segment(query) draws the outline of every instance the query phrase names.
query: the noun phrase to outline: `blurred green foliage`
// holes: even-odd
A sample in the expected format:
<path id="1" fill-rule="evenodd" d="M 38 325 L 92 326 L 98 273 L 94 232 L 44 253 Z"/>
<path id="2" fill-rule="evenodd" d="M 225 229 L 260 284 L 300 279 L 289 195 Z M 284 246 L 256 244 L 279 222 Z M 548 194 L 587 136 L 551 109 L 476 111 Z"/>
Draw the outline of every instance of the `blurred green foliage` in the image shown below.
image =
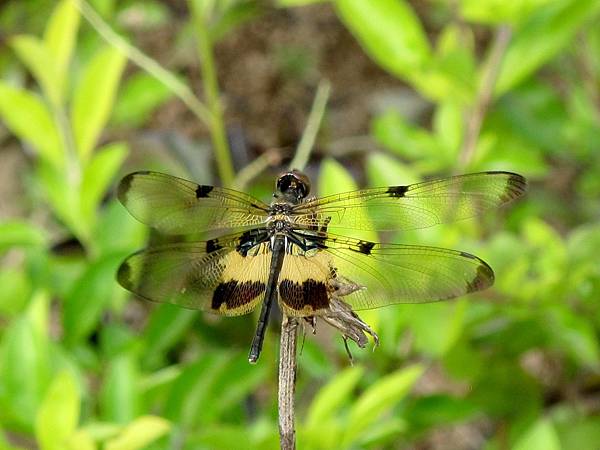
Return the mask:
<path id="1" fill-rule="evenodd" d="M 391 107 L 373 116 L 370 133 L 381 150 L 365 156 L 362 173 L 368 186 L 402 184 L 453 173 L 497 169 L 519 171 L 532 181 L 528 199 L 486 218 L 402 234 L 402 241 L 469 250 L 488 260 L 498 277 L 493 289 L 457 301 L 426 305 L 404 305 L 360 314 L 379 334 L 383 345 L 374 352 L 355 352 L 358 364 L 349 368 L 340 339 L 325 343 L 307 336 L 299 361 L 297 397 L 299 449 L 409 448 L 438 433 L 454 448 L 537 450 L 594 450 L 600 441 L 600 345 L 600 219 L 600 27 L 600 3 L 594 0 L 434 0 L 419 8 L 404 0 L 278 0 L 277 8 L 333 7 L 340 20 L 375 63 L 430 103 L 431 117 L 420 122 Z M 276 336 L 271 332 L 259 366 L 249 366 L 245 355 L 254 324 L 250 318 L 218 320 L 167 305 L 151 307 L 130 298 L 113 280 L 122 257 L 146 244 L 147 230 L 128 216 L 111 193 L 130 152 L 127 144 L 114 138 L 120 130 L 135 130 L 147 124 L 154 111 L 178 93 L 146 72 L 126 69 L 127 56 L 101 39 L 82 19 L 74 1 L 10 1 L 0 9 L 0 19 L 9 47 L 0 50 L 0 116 L 4 130 L 17 138 L 28 159 L 22 182 L 21 217 L 1 218 L 0 233 L 0 449 L 39 448 L 43 450 L 226 449 L 277 448 L 276 395 Z M 189 0 L 209 18 L 211 44 L 267 14 L 264 2 L 249 0 Z M 170 11 L 159 1 L 90 1 L 112 28 L 127 33 L 127 20 L 150 27 L 168 22 Z M 354 189 L 357 185 L 349 171 L 330 157 L 321 162 L 318 184 L 320 194 Z M 464 151 L 472 115 L 483 114 L 472 152 Z M 471 439 L 465 446 L 451 441 L 452 429 L 462 429 Z M 303 65 L 306 57 L 299 51 L 288 64 Z M 193 31 L 191 25 L 181 30 L 182 41 Z M 492 58 L 496 44 L 501 49 L 499 62 Z"/>

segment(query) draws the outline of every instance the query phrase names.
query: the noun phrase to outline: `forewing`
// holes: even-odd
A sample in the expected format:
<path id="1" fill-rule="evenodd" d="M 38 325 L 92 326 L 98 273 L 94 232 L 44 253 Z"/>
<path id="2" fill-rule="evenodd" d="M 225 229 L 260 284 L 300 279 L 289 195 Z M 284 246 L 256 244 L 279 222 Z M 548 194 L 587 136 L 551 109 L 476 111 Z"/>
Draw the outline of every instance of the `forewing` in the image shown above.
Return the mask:
<path id="1" fill-rule="evenodd" d="M 453 221 L 475 216 L 483 211 L 502 205 L 522 195 L 526 188 L 526 181 L 522 176 L 508 172 L 482 172 L 404 186 L 395 186 L 363 190 L 333 195 L 316 199 L 296 206 L 293 210 L 296 223 L 313 228 L 321 228 L 325 225 L 338 229 L 391 231 L 424 228 L 441 223 Z"/>
<path id="2" fill-rule="evenodd" d="M 352 283 L 364 287 L 342 298 L 356 310 L 370 309 L 397 303 L 423 303 L 449 299 L 490 287 L 494 281 L 494 273 L 487 263 L 475 256 L 464 252 L 427 246 L 376 243 L 342 237 L 332 237 L 326 241 L 323 251 L 329 255 L 336 272 L 337 282 L 344 284 Z"/>
<path id="3" fill-rule="evenodd" d="M 155 302 L 170 303 L 192 309 L 198 309 L 229 316 L 246 314 L 253 310 L 263 299 L 266 285 L 271 254 L 266 243 L 260 244 L 243 256 L 237 249 L 243 234 L 237 234 L 209 241 L 166 245 L 150 248 L 133 254 L 123 262 L 118 271 L 117 280 L 123 287 L 141 297 Z"/>
<path id="4" fill-rule="evenodd" d="M 136 219 L 166 234 L 188 234 L 203 231 L 233 229 L 261 224 L 266 220 L 268 207 L 262 202 L 246 194 L 234 190 L 205 185 L 201 185 L 179 178 L 156 172 L 136 172 L 126 176 L 122 179 L 118 188 L 118 197 L 121 202 Z"/>

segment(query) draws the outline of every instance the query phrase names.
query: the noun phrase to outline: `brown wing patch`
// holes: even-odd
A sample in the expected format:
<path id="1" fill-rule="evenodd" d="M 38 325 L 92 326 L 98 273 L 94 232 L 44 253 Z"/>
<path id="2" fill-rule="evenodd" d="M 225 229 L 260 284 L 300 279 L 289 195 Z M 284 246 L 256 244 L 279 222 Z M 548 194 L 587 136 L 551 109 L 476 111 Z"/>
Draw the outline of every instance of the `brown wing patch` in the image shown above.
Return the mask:
<path id="1" fill-rule="evenodd" d="M 236 251 L 229 253 L 221 262 L 223 269 L 220 282 L 213 291 L 210 307 L 210 311 L 224 315 L 242 315 L 251 311 L 263 300 L 270 262 L 271 254 L 266 244 L 262 244 L 252 250 L 245 256 Z"/>
<path id="2" fill-rule="evenodd" d="M 320 314 L 328 308 L 330 295 L 333 290 L 331 280 L 337 276 L 330 256 L 321 252 L 307 256 L 303 253 L 286 254 L 280 275 L 278 287 L 279 293 L 279 302 L 283 311 L 288 315 L 301 317 Z"/>
<path id="3" fill-rule="evenodd" d="M 265 283 L 258 281 L 246 281 L 242 282 L 233 280 L 218 284 L 213 293 L 211 307 L 214 310 L 222 311 L 240 310 L 252 304 L 252 301 L 265 292 Z"/>

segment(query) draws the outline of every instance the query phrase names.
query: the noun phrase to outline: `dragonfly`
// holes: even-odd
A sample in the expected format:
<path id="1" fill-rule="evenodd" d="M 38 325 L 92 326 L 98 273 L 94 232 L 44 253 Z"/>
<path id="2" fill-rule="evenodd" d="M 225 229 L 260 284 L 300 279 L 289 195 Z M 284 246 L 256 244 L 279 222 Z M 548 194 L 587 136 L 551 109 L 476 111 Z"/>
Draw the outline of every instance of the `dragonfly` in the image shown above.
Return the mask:
<path id="1" fill-rule="evenodd" d="M 473 217 L 522 196 L 526 189 L 526 179 L 515 173 L 500 171 L 480 172 L 413 184 L 373 188 L 320 197 L 310 196 L 311 185 L 308 176 L 297 170 L 289 170 L 278 177 L 273 199 L 269 204 L 237 190 L 200 184 L 163 173 L 148 171 L 135 172 L 124 177 L 118 187 L 118 198 L 133 217 L 165 235 L 186 235 L 208 232 L 204 240 L 152 246 L 132 254 L 119 267 L 116 278 L 122 286 L 141 298 L 227 316 L 248 314 L 261 304 L 261 310 L 248 358 L 254 364 L 259 358 L 272 305 L 277 302 L 284 315 L 300 318 L 325 317 L 338 293 L 353 312 L 400 303 L 421 303 L 445 300 L 488 288 L 494 283 L 494 271 L 485 261 L 467 252 L 420 245 L 384 243 L 342 235 L 370 231 L 405 231 Z"/>

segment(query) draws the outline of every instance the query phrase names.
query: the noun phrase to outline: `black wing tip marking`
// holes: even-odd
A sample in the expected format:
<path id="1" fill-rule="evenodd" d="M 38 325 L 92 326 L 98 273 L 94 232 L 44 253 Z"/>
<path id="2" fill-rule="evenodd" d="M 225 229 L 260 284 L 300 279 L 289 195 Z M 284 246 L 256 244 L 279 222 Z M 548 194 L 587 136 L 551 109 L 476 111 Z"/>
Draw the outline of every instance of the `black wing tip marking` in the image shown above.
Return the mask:
<path id="1" fill-rule="evenodd" d="M 470 293 L 486 289 L 492 286 L 495 280 L 495 276 L 492 268 L 483 260 L 471 254 L 464 252 L 460 252 L 461 256 L 475 260 L 479 263 L 474 277 L 466 282 L 467 293 Z"/>
<path id="2" fill-rule="evenodd" d="M 519 174 L 513 172 L 505 171 L 487 171 L 483 174 L 493 175 L 497 175 L 501 176 L 506 177 L 506 188 L 504 193 L 502 194 L 501 199 L 504 202 L 509 202 L 521 196 L 526 192 L 527 188 L 527 182 L 526 178 Z"/>
<path id="3" fill-rule="evenodd" d="M 116 278 L 119 284 L 124 288 L 132 292 L 132 289 L 134 284 L 132 278 L 132 272 L 131 267 L 128 262 L 129 261 L 124 261 L 119 267 L 117 271 Z"/>
<path id="4" fill-rule="evenodd" d="M 139 172 L 135 172 L 127 175 L 122 178 L 117 188 L 117 197 L 121 203 L 125 205 L 127 196 L 127 194 L 131 188 L 131 186 L 133 179 Z"/>
<path id="5" fill-rule="evenodd" d="M 526 192 L 527 188 L 527 180 L 522 176 L 518 174 L 514 173 L 507 173 L 509 176 L 507 182 L 507 186 L 506 191 L 504 195 L 503 200 L 508 201 L 512 200 L 522 195 Z"/>

